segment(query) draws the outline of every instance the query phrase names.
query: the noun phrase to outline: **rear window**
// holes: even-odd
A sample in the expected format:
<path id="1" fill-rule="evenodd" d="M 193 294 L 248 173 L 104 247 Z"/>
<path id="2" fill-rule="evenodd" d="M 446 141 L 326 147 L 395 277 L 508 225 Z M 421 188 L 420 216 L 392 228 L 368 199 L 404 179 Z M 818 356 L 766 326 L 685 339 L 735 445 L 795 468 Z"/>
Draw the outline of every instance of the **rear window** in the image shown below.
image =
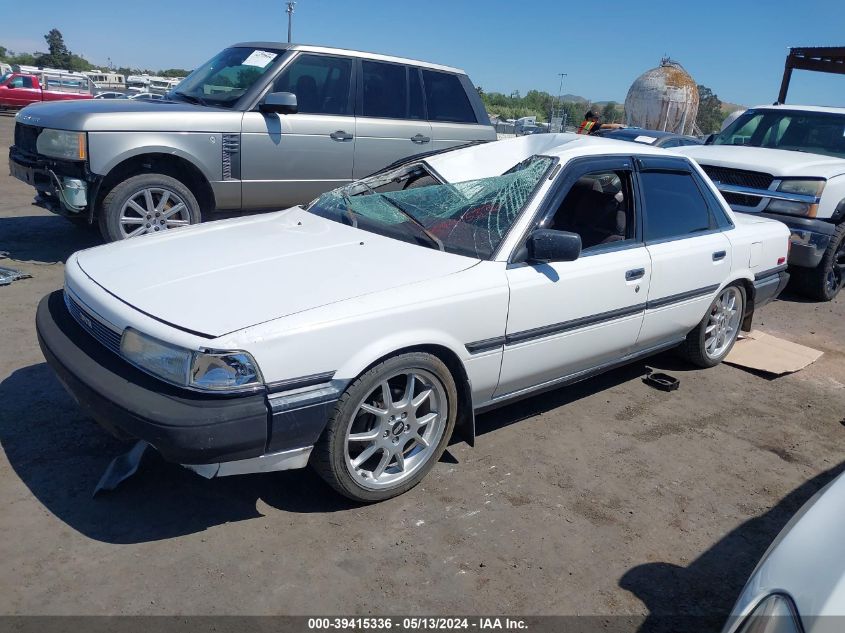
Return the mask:
<path id="1" fill-rule="evenodd" d="M 711 229 L 711 216 L 707 205 L 691 174 L 683 172 L 646 171 L 640 174 L 642 184 L 646 216 L 646 241 L 687 237 Z"/>
<path id="2" fill-rule="evenodd" d="M 368 117 L 394 118 L 398 119 L 406 117 L 407 84 L 406 77 L 406 67 L 396 64 L 368 61 L 362 61 L 363 79 L 363 100 L 362 115 Z"/>
<path id="3" fill-rule="evenodd" d="M 436 121 L 464 123 L 476 123 L 477 121 L 473 110 L 462 84 L 457 76 L 447 73 L 429 70 L 423 70 L 423 79 L 428 110 L 429 120 Z"/>

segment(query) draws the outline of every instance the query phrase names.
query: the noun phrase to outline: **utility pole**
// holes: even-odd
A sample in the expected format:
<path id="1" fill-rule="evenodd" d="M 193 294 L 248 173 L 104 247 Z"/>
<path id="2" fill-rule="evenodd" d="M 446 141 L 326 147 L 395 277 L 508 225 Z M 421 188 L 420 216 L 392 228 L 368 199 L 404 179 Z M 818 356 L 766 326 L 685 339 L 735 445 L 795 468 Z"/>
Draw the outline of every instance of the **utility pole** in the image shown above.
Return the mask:
<path id="1" fill-rule="evenodd" d="M 286 4 L 287 5 L 286 12 L 288 16 L 288 37 L 287 39 L 288 43 L 292 43 L 292 18 L 294 11 L 296 3 L 295 1 L 287 1 Z"/>
<path id="2" fill-rule="evenodd" d="M 560 78 L 556 109 L 557 109 L 559 116 L 561 113 L 562 85 L 563 85 L 564 77 L 568 77 L 567 73 L 557 73 Z M 551 130 L 551 126 L 552 118 L 554 118 L 555 108 L 553 105 L 552 112 L 552 116 L 550 116 L 550 132 Z M 564 132 L 564 123 L 562 117 L 561 130 L 559 131 Z"/>

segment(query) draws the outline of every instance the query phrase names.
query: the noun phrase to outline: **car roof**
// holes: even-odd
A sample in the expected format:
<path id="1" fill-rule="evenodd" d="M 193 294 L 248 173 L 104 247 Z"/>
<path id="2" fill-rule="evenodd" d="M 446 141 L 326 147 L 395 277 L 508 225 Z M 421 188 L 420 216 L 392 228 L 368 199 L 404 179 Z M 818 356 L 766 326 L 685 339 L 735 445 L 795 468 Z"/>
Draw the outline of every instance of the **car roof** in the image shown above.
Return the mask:
<path id="1" fill-rule="evenodd" d="M 773 104 L 769 105 L 762 105 L 749 108 L 751 110 L 777 110 L 800 111 L 815 112 L 837 114 L 845 114 L 845 108 L 841 107 L 821 106 L 814 106 L 791 104 Z"/>
<path id="2" fill-rule="evenodd" d="M 571 133 L 529 135 L 472 146 L 431 156 L 423 159 L 449 183 L 498 176 L 522 161 L 534 155 L 558 157 L 562 164 L 576 158 L 587 156 L 616 155 L 636 155 L 675 156 L 686 160 L 690 159 L 671 151 L 644 144 L 632 145 L 629 141 L 625 141 Z"/>
<path id="3" fill-rule="evenodd" d="M 231 45 L 234 47 L 251 47 L 283 51 L 290 50 L 319 53 L 336 54 L 382 61 L 407 64 L 458 74 L 467 74 L 462 69 L 414 59 L 355 50 L 323 46 L 277 42 L 259 41 L 253 42 L 242 42 Z"/>

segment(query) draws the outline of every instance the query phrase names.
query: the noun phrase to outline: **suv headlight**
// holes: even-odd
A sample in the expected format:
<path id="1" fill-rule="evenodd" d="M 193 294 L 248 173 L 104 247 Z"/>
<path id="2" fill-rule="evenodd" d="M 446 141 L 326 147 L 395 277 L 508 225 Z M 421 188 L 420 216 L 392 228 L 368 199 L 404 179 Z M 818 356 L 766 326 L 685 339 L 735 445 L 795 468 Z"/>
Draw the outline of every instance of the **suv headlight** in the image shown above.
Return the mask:
<path id="1" fill-rule="evenodd" d="M 74 132 L 62 130 L 44 129 L 37 138 L 36 147 L 38 153 L 46 156 L 71 160 L 85 160 L 87 156 L 87 143 L 86 132 Z"/>
<path id="2" fill-rule="evenodd" d="M 809 217 L 815 217 L 818 209 L 818 202 L 826 183 L 826 179 L 784 179 L 778 187 L 776 191 L 789 194 L 795 194 L 811 198 L 815 201 L 798 201 L 771 199 L 765 210 L 779 213 Z"/>
<path id="3" fill-rule="evenodd" d="M 263 381 L 256 363 L 249 353 L 241 351 L 194 351 L 178 347 L 158 340 L 131 328 L 126 328 L 121 340 L 121 353 L 126 360 L 141 369 L 167 382 L 180 386 L 206 391 L 226 392 L 247 390 L 261 385 Z"/>
<path id="4" fill-rule="evenodd" d="M 802 633 L 802 627 L 796 610 L 791 600 L 783 594 L 772 594 L 763 600 L 747 617 L 739 628 L 736 633 Z"/>

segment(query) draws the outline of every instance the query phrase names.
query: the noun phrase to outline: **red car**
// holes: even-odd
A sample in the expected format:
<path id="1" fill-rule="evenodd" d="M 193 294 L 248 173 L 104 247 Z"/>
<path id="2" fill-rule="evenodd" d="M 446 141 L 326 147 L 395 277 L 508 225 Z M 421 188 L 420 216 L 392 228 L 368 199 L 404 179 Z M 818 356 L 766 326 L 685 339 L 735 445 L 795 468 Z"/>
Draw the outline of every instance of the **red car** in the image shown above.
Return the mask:
<path id="1" fill-rule="evenodd" d="M 76 74 L 44 74 L 16 73 L 12 72 L 0 77 L 0 109 L 20 109 L 34 102 L 93 98 L 90 82 L 87 77 Z"/>

